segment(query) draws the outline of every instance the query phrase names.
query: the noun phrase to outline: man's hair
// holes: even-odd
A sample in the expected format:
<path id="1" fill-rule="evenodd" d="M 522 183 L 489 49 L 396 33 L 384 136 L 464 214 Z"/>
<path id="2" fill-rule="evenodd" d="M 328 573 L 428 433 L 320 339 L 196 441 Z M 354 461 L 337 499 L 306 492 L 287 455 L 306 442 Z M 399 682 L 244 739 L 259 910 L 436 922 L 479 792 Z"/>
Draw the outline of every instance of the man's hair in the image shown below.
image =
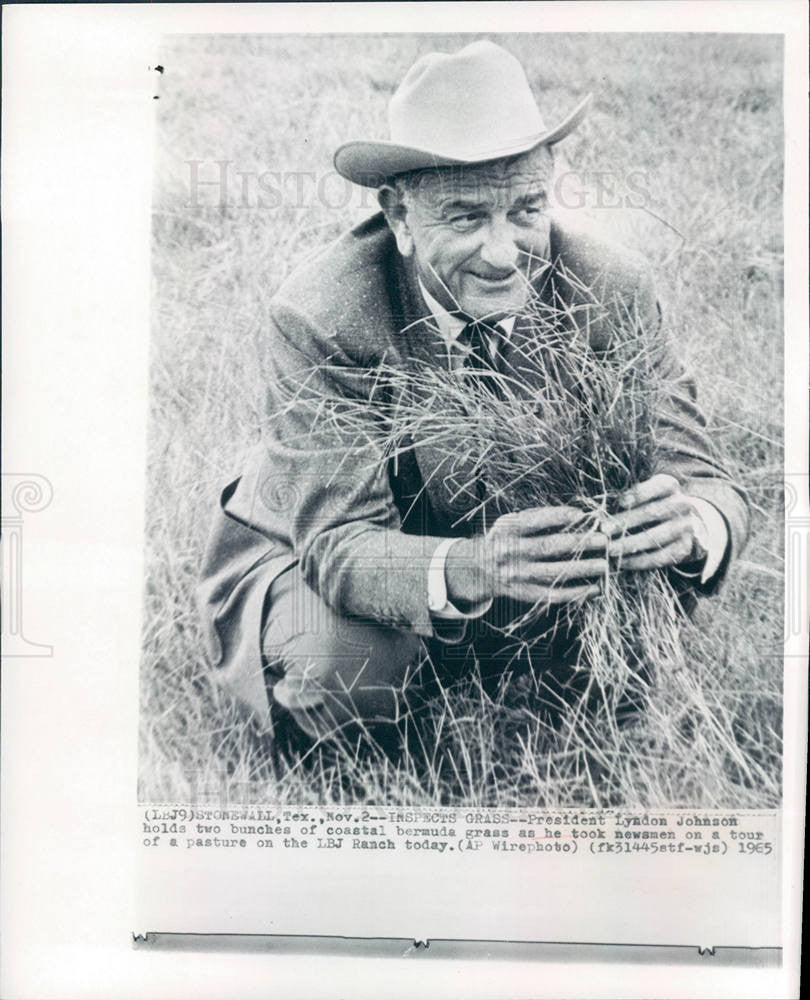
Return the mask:
<path id="1" fill-rule="evenodd" d="M 425 169 L 418 169 L 393 175 L 385 179 L 381 186 L 393 188 L 401 200 L 406 195 L 413 194 L 418 188 L 422 178 L 426 171 Z"/>

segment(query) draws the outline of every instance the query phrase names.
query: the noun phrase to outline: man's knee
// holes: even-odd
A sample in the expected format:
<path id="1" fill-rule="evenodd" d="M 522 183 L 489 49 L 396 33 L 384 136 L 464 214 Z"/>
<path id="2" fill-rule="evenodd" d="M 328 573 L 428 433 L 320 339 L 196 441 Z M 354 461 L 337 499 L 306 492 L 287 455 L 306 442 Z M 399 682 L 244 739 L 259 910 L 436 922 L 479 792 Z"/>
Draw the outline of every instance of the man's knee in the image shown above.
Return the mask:
<path id="1" fill-rule="evenodd" d="M 422 643 L 417 635 L 376 624 L 336 616 L 299 578 L 286 581 L 286 585 L 273 594 L 263 640 L 263 649 L 271 697 L 289 711 L 301 727 L 311 735 L 322 736 L 356 722 L 371 724 L 396 721 L 401 710 L 402 696 L 422 658 Z"/>
<path id="2" fill-rule="evenodd" d="M 271 662 L 275 672 L 283 674 L 272 686 L 272 698 L 289 711 L 300 727 L 311 736 L 318 738 L 327 737 L 357 726 L 368 727 L 397 721 L 401 713 L 404 693 L 421 659 L 421 644 L 415 635 L 390 631 L 386 636 L 381 629 L 367 629 L 362 641 L 352 648 L 331 636 L 301 636 L 286 643 Z"/>

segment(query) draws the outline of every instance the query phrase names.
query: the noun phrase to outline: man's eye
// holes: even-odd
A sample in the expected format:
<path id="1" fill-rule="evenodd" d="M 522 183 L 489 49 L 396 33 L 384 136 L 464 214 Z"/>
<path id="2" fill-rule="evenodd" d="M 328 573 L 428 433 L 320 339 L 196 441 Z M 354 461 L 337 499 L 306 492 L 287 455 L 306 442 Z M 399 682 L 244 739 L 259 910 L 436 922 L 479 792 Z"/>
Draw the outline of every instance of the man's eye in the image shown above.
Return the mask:
<path id="1" fill-rule="evenodd" d="M 472 229 L 481 221 L 482 215 L 480 212 L 473 212 L 454 216 L 449 219 L 450 223 L 456 230 L 464 231 Z"/>
<path id="2" fill-rule="evenodd" d="M 535 222 L 538 218 L 544 214 L 544 207 L 537 205 L 535 206 L 526 206 L 515 213 L 515 218 L 520 222 Z"/>

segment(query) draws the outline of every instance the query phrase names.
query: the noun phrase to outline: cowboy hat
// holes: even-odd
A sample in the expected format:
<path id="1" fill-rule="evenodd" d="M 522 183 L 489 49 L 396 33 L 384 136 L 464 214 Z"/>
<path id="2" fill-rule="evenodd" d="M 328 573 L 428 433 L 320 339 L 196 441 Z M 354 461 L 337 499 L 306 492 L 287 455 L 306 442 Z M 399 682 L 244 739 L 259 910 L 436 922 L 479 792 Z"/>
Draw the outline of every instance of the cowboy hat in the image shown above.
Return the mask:
<path id="1" fill-rule="evenodd" d="M 472 43 L 454 54 L 432 52 L 421 57 L 410 69 L 389 103 L 390 140 L 371 141 L 355 140 L 340 145 L 334 156 L 334 166 L 342 176 L 364 186 L 378 186 L 384 179 L 398 173 L 430 167 L 478 163 L 526 152 L 542 144 L 551 145 L 566 137 L 584 118 L 593 95 L 588 95 L 559 125 L 549 130 L 545 126 L 521 64 L 511 53 L 487 40 Z"/>

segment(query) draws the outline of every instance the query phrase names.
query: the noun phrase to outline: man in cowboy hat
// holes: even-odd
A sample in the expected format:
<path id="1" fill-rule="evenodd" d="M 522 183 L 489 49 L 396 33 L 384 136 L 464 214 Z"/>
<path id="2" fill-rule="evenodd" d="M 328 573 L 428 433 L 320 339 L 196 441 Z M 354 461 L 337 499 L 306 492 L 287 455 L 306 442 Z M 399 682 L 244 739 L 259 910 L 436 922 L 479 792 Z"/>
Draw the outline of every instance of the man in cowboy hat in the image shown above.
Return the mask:
<path id="1" fill-rule="evenodd" d="M 553 609 L 595 595 L 608 552 L 630 570 L 672 566 L 690 574 L 692 593 L 712 593 L 746 536 L 745 497 L 712 455 L 689 380 L 675 404 L 669 466 L 625 494 L 622 513 L 601 527 L 611 537 L 583 528 L 580 510 L 561 505 L 510 512 L 489 525 L 463 519 L 429 440 L 417 441 L 393 463 L 383 449 L 370 404 L 366 427 L 313 418 L 312 398 L 368 402 L 378 366 L 463 365 L 474 351 L 507 352 L 530 296 L 576 304 L 577 288 L 591 288 L 655 332 L 661 319 L 647 272 L 635 257 L 563 226 L 548 212 L 553 149 L 585 117 L 587 97 L 556 127 L 546 128 L 522 68 L 513 55 L 485 40 L 452 54 L 430 53 L 415 63 L 390 101 L 390 141 L 352 141 L 337 149 L 334 166 L 348 180 L 377 188 L 382 211 L 341 238 L 291 277 L 274 296 L 267 325 L 275 413 L 265 438 L 221 495 L 199 593 L 215 675 L 270 728 L 279 714 L 312 738 L 325 738 L 356 725 L 389 730 L 402 711 L 402 699 L 421 684 L 418 668 L 426 646 L 440 663 L 443 651 L 486 636 L 488 618 L 503 600 Z M 553 677 L 553 649 L 543 667 Z M 598 343 L 599 321 L 588 332 Z"/>

